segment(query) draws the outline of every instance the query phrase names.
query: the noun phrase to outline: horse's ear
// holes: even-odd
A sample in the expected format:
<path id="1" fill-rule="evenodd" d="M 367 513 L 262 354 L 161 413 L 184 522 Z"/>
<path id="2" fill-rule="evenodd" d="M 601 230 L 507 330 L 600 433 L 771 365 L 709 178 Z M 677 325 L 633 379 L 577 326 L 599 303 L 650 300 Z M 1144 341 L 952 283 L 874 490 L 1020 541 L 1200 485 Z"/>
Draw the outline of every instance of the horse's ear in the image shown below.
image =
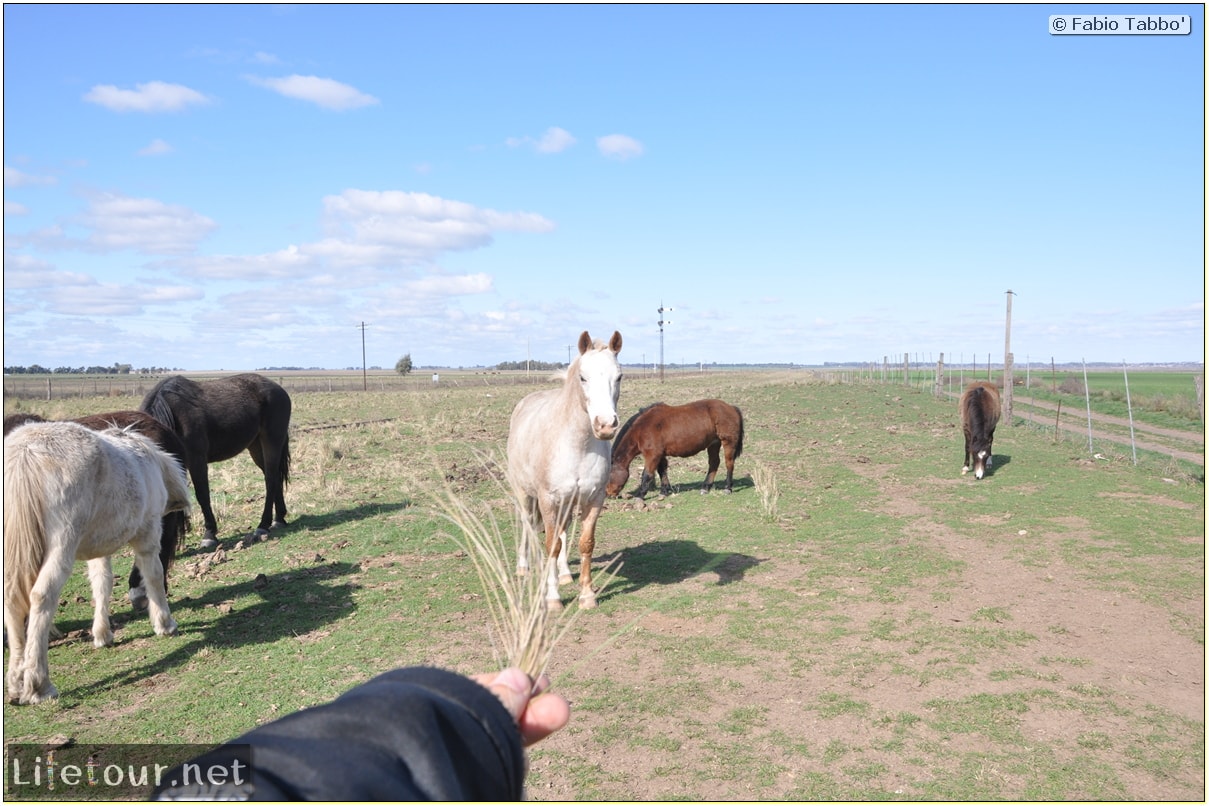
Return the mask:
<path id="1" fill-rule="evenodd" d="M 588 331 L 585 330 L 581 335 L 578 342 L 578 349 L 580 354 L 584 353 L 591 347 L 593 343 Z"/>
<path id="2" fill-rule="evenodd" d="M 609 348 L 615 353 L 619 353 L 622 346 L 622 335 L 617 331 L 615 331 L 609 343 Z"/>

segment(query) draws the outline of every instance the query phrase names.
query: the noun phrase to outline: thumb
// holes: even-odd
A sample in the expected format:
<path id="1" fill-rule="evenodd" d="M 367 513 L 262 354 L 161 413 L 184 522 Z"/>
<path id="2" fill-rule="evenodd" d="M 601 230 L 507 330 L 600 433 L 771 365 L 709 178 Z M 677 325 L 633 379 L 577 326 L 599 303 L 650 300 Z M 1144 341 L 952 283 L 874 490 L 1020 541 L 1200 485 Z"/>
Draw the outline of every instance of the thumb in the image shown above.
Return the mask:
<path id="1" fill-rule="evenodd" d="M 486 682 L 487 687 L 498 697 L 515 719 L 519 719 L 524 712 L 530 699 L 533 694 L 534 684 L 530 677 L 518 668 L 511 667 L 502 671 L 492 679 Z"/>

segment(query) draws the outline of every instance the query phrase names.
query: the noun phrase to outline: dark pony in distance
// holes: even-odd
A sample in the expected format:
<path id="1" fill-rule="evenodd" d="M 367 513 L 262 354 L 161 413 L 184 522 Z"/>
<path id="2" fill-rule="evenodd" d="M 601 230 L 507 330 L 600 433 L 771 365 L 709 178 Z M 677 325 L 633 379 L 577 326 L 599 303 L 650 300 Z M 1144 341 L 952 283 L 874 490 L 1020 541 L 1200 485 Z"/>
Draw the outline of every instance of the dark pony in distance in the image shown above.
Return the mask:
<path id="1" fill-rule="evenodd" d="M 1000 417 L 1001 407 L 999 391 L 993 383 L 986 381 L 977 381 L 970 384 L 960 396 L 959 408 L 964 438 L 964 447 L 962 475 L 966 474 L 973 467 L 976 479 L 981 479 L 992 466 L 992 447 L 994 432 Z"/>
<path id="2" fill-rule="evenodd" d="M 290 452 L 288 435 L 292 403 L 288 393 L 278 384 L 258 374 L 246 373 L 199 383 L 179 375 L 165 378 L 147 393 L 139 408 L 174 431 L 184 444 L 188 458 L 188 469 L 203 516 L 205 530 L 201 546 L 205 549 L 218 547 L 217 524 L 211 505 L 207 465 L 232 458 L 247 450 L 265 478 L 265 502 L 255 536 L 267 535 L 271 528 L 285 523 L 284 487 L 289 481 Z"/>
<path id="3" fill-rule="evenodd" d="M 48 672 L 49 637 L 60 594 L 77 560 L 87 560 L 94 606 L 92 632 L 94 647 L 113 644 L 109 607 L 113 583 L 111 555 L 125 545 L 130 545 L 147 581 L 150 616 L 156 635 L 175 635 L 178 626 L 171 616 L 158 555 L 162 517 L 168 512 L 189 508 L 189 494 L 184 468 L 147 437 L 130 428 L 95 431 L 78 423 L 58 421 L 26 424 L 13 430 L 4 440 L 4 619 L 10 653 L 5 696 L 11 703 L 34 704 L 58 696 Z"/>
<path id="4" fill-rule="evenodd" d="M 666 496 L 672 493 L 667 473 L 668 467 L 667 456 L 690 457 L 706 449 L 709 462 L 702 493 L 710 492 L 720 465 L 720 452 L 725 452 L 726 474 L 725 492 L 732 492 L 734 461 L 742 454 L 744 429 L 743 415 L 738 408 L 717 399 L 705 399 L 678 406 L 656 403 L 642 409 L 623 425 L 613 443 L 611 470 L 606 492 L 611 497 L 620 495 L 629 477 L 629 466 L 639 453 L 643 456 L 644 467 L 640 483 L 633 495 L 642 499 L 653 483 L 657 471 L 661 484 L 661 494 Z"/>
<path id="5" fill-rule="evenodd" d="M 187 458 L 184 446 L 175 433 L 144 412 L 134 411 L 118 411 L 104 414 L 92 415 L 71 420 L 95 431 L 101 431 L 111 428 L 129 428 L 148 437 L 162 450 L 174 458 L 183 467 L 187 467 Z M 185 510 L 175 510 L 164 514 L 162 524 L 159 557 L 166 588 L 168 575 L 185 534 L 189 528 L 189 517 Z M 137 563 L 130 572 L 128 597 L 135 609 L 144 609 L 147 605 L 146 591 Z M 45 422 L 44 418 L 32 413 L 17 413 L 5 417 L 3 424 L 3 433 L 6 437 L 15 427 L 32 422 Z"/>

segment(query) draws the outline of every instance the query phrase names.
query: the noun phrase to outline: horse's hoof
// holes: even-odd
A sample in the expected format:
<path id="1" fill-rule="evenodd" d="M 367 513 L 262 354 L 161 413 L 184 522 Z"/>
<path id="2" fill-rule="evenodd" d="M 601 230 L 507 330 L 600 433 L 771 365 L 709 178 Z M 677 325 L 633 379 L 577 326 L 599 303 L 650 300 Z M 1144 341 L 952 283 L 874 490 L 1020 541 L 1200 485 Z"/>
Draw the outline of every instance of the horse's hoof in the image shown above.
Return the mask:
<path id="1" fill-rule="evenodd" d="M 252 534 L 251 537 L 254 542 L 263 542 L 269 540 L 269 531 L 258 527 Z"/>
<path id="2" fill-rule="evenodd" d="M 57 699 L 59 695 L 57 688 L 53 684 L 49 684 L 41 691 L 30 692 L 28 695 L 21 698 L 21 704 L 37 705 L 43 702 Z"/>
<path id="3" fill-rule="evenodd" d="M 563 610 L 563 605 L 560 599 L 546 599 L 546 605 L 548 612 L 558 612 Z"/>
<path id="4" fill-rule="evenodd" d="M 156 634 L 162 636 L 175 636 L 178 632 L 178 624 L 173 620 L 171 620 L 166 628 L 156 627 L 155 630 Z"/>
<path id="5" fill-rule="evenodd" d="M 219 548 L 220 544 L 218 540 L 212 535 L 206 534 L 199 543 L 199 548 L 206 551 L 210 551 Z"/>
<path id="6" fill-rule="evenodd" d="M 965 475 L 969 472 L 969 468 L 968 466 L 964 466 L 961 471 L 961 475 Z"/>
<path id="7" fill-rule="evenodd" d="M 558 583 L 561 585 L 567 585 L 573 583 L 573 575 L 568 574 L 558 576 Z"/>
<path id="8" fill-rule="evenodd" d="M 94 648 L 104 648 L 112 646 L 114 642 L 114 637 L 111 631 L 109 634 L 102 634 L 99 636 L 94 635 L 93 642 Z"/>
<path id="9" fill-rule="evenodd" d="M 594 609 L 597 605 L 596 597 L 594 592 L 588 592 L 586 593 L 581 593 L 579 599 L 579 605 L 581 609 Z"/>
<path id="10" fill-rule="evenodd" d="M 274 530 L 278 529 L 287 525 L 284 520 L 274 520 L 270 527 L 270 530 Z"/>
<path id="11" fill-rule="evenodd" d="M 134 611 L 145 611 L 149 605 L 149 601 L 145 589 L 141 587 L 129 589 L 127 597 Z"/>

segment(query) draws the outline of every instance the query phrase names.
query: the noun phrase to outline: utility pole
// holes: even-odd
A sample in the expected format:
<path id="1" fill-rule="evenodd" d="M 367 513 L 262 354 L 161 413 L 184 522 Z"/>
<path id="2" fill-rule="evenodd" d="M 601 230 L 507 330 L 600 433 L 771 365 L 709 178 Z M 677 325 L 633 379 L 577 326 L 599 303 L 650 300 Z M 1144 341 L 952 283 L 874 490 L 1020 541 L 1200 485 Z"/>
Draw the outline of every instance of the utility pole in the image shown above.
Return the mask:
<path id="1" fill-rule="evenodd" d="M 361 331 L 362 339 L 363 367 L 363 391 L 367 391 L 366 363 L 365 332 L 367 325 L 362 321 L 358 327 Z"/>
<path id="2" fill-rule="evenodd" d="M 658 323 L 660 335 L 660 346 L 659 377 L 661 384 L 664 379 L 664 324 L 670 325 L 672 322 L 663 318 L 664 314 L 673 310 L 671 307 L 664 308 L 662 301 L 657 311 L 660 317 Z"/>
<path id="3" fill-rule="evenodd" d="M 1005 335 L 1003 411 L 1004 422 L 1010 427 L 1012 421 L 1013 399 L 1013 359 L 1010 342 L 1012 303 L 1014 292 L 1009 289 L 1006 293 L 1006 312 Z"/>

